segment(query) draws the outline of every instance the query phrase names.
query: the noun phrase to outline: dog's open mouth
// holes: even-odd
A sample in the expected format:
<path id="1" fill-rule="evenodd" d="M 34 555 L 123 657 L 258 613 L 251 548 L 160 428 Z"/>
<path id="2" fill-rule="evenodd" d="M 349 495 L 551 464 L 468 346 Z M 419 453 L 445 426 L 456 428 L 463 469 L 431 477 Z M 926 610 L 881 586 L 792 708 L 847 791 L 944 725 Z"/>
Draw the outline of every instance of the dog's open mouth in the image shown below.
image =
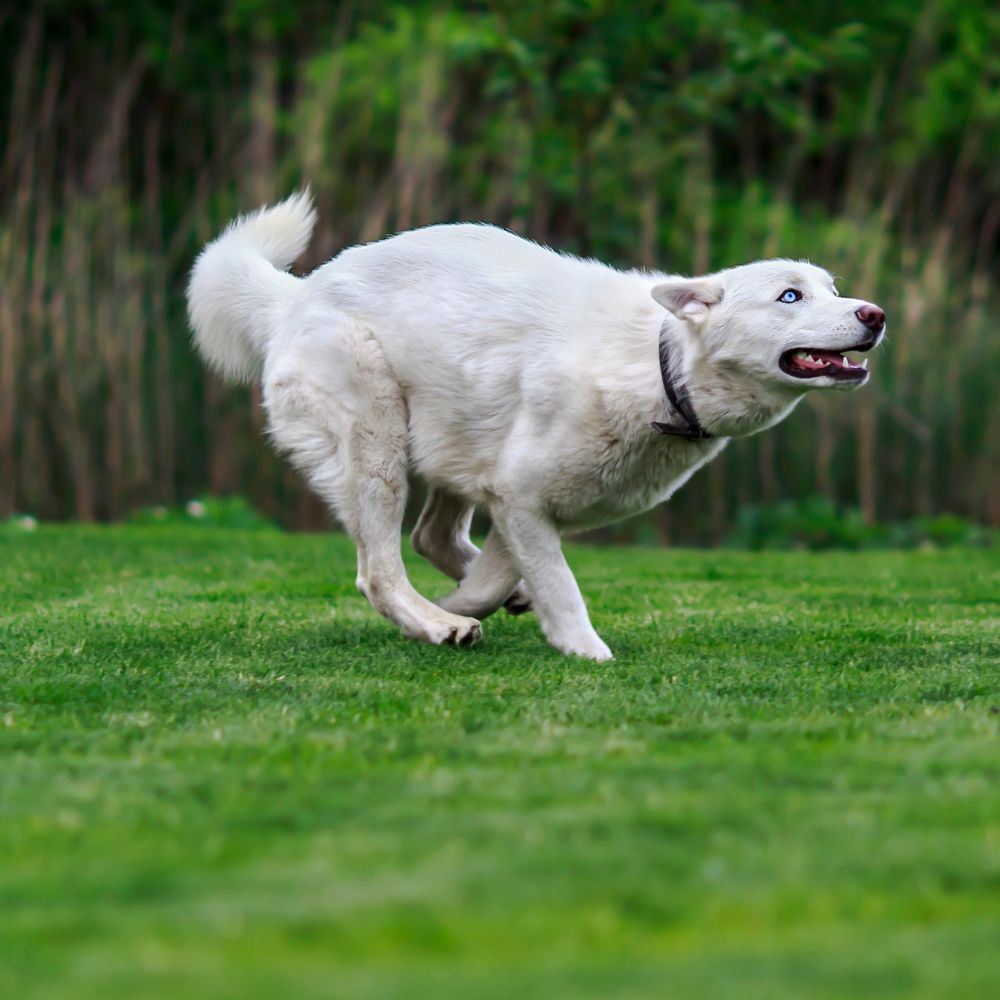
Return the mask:
<path id="1" fill-rule="evenodd" d="M 847 357 L 846 353 L 854 353 L 868 351 L 872 344 L 853 347 L 842 351 L 821 350 L 813 348 L 797 348 L 785 352 L 780 356 L 779 365 L 783 372 L 795 378 L 806 379 L 824 376 L 847 381 L 862 381 L 868 376 L 867 359 L 855 361 Z"/>

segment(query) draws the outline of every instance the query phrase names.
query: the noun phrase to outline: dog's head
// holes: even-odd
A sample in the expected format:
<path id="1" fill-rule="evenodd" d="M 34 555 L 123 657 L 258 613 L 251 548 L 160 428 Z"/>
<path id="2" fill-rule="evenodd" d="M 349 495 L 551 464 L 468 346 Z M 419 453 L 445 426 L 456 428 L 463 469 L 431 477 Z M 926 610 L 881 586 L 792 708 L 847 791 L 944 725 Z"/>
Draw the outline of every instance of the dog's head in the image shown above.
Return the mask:
<path id="1" fill-rule="evenodd" d="M 652 297 L 681 321 L 695 349 L 692 353 L 695 366 L 709 366 L 717 373 L 750 378 L 777 391 L 822 388 L 850 389 L 863 385 L 868 379 L 867 361 L 853 360 L 846 355 L 870 351 L 882 340 L 886 318 L 881 308 L 867 301 L 840 297 L 829 272 L 806 262 L 770 259 L 695 278 L 669 278 L 652 288 Z"/>

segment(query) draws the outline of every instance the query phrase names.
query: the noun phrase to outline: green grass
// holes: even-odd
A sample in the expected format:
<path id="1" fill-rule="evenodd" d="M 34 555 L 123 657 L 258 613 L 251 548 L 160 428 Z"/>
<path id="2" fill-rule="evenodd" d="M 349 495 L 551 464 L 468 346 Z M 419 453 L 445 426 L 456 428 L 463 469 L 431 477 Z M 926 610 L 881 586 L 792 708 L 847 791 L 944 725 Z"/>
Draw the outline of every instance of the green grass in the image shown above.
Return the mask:
<path id="1" fill-rule="evenodd" d="M 570 555 L 600 631 L 618 657 L 601 665 L 561 657 L 544 644 L 533 616 L 487 620 L 484 644 L 468 652 L 411 644 L 354 593 L 353 551 L 343 537 L 137 526 L 0 531 L 0 995 L 7 997 L 349 997 L 614 998 L 991 997 L 1000 973 L 1000 559 L 995 551 L 834 554 L 775 554 L 571 548 Z M 445 581 L 413 559 L 413 579 L 426 593 L 442 592 Z"/>

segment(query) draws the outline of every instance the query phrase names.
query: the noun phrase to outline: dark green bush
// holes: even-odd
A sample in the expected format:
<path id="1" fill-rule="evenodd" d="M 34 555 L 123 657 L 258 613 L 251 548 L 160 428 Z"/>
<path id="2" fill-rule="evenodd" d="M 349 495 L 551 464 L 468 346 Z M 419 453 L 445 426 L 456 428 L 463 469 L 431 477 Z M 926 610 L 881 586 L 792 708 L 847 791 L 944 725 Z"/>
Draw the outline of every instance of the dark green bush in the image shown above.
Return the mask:
<path id="1" fill-rule="evenodd" d="M 765 549 L 853 549 L 889 547 L 897 548 L 968 546 L 987 546 L 994 543 L 996 533 L 951 513 L 890 524 L 867 523 L 856 508 L 838 508 L 828 499 L 816 496 L 800 501 L 789 500 L 769 505 L 748 505 L 739 510 L 735 529 L 726 540 L 727 547 L 756 550 Z"/>
<path id="2" fill-rule="evenodd" d="M 194 499 L 182 506 L 154 506 L 134 512 L 128 519 L 130 523 L 147 525 L 170 524 L 199 524 L 210 527 L 246 530 L 276 530 L 276 526 L 256 511 L 246 499 L 240 496 L 210 497 Z"/>

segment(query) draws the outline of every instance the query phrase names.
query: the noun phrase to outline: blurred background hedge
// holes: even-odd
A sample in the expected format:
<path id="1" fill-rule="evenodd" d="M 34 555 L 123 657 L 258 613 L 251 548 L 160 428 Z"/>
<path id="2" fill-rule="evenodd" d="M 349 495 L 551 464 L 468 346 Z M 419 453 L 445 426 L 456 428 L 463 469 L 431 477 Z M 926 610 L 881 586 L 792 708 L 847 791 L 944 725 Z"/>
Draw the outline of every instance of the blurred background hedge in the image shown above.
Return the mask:
<path id="1" fill-rule="evenodd" d="M 303 267 L 313 267 L 345 245 L 429 222 L 487 219 L 558 247 L 618 263 L 694 273 L 771 255 L 808 257 L 837 273 L 842 291 L 878 301 L 889 312 L 889 344 L 873 361 L 873 384 L 858 394 L 813 398 L 777 430 L 734 444 L 667 506 L 620 530 L 626 535 L 693 542 L 765 537 L 781 500 L 819 495 L 835 508 L 856 508 L 860 523 L 934 518 L 945 512 L 985 524 L 1000 525 L 1000 427 L 997 265 L 1000 248 L 1000 10 L 989 4 L 943 0 L 836 3 L 566 0 L 466 3 L 342 3 L 284 0 L 112 3 L 41 0 L 0 12 L 0 515 L 20 510 L 45 518 L 115 519 L 136 508 L 244 490 L 266 515 L 290 526 L 319 527 L 326 515 L 264 442 L 256 392 L 228 389 L 205 374 L 190 348 L 183 310 L 184 278 L 195 253 L 231 216 L 311 182 L 318 199 L 321 224 Z"/>

